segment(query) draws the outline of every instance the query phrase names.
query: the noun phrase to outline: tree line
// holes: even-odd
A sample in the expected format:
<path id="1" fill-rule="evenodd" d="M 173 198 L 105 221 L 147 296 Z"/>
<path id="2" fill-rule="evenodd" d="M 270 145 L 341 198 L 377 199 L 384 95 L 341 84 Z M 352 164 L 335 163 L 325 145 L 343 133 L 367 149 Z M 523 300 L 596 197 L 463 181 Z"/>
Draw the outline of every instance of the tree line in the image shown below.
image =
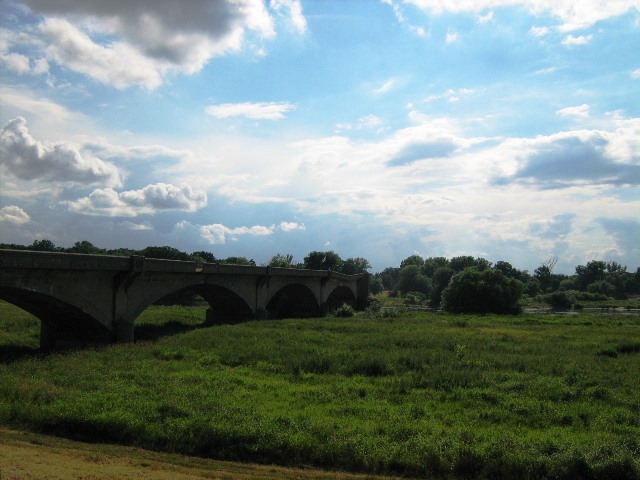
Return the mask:
<path id="1" fill-rule="evenodd" d="M 188 253 L 169 246 L 149 246 L 141 250 L 137 250 L 125 248 L 107 249 L 97 247 L 87 240 L 77 241 L 72 247 L 66 248 L 57 246 L 51 241 L 47 239 L 36 240 L 29 246 L 0 243 L 0 249 L 22 250 L 52 252 L 123 256 L 140 255 L 150 258 L 189 261 L 194 261 L 198 263 L 216 263 L 243 265 L 256 265 L 255 261 L 242 256 L 235 256 L 224 258 L 216 258 L 213 253 L 205 251 L 196 251 Z M 372 268 L 367 259 L 359 257 L 343 259 L 333 251 L 312 251 L 300 262 L 295 262 L 292 254 L 276 254 L 265 264 L 269 266 L 287 268 L 330 270 L 349 275 L 367 272 Z"/>
<path id="2" fill-rule="evenodd" d="M 568 309 L 578 301 L 590 300 L 625 299 L 629 296 L 640 293 L 640 267 L 633 273 L 627 271 L 627 267 L 615 262 L 607 262 L 596 260 L 575 267 L 575 274 L 569 275 L 553 273 L 558 257 L 553 257 L 536 268 L 532 275 L 526 270 L 519 270 L 506 261 L 499 261 L 494 264 L 484 258 L 468 256 L 460 256 L 449 259 L 442 257 L 431 257 L 424 259 L 418 255 L 411 255 L 403 260 L 398 267 L 390 267 L 375 275 L 370 282 L 371 292 L 375 294 L 387 289 L 393 295 L 402 295 L 407 303 L 420 303 L 454 312 L 505 313 L 517 313 L 521 296 L 538 297 L 555 308 Z"/>
<path id="3" fill-rule="evenodd" d="M 423 258 L 417 254 L 403 259 L 398 267 L 389 267 L 370 277 L 370 292 L 374 295 L 386 290 L 393 296 L 402 296 L 407 304 L 420 304 L 453 312 L 476 313 L 519 313 L 521 296 L 537 297 L 557 309 L 567 309 L 580 301 L 616 299 L 623 299 L 640 293 L 640 267 L 633 273 L 620 263 L 595 260 L 576 266 L 574 275 L 553 273 L 558 257 L 553 257 L 536 268 L 532 274 L 525 270 L 519 270 L 506 261 L 491 262 L 481 257 L 468 256 Z M 169 246 L 151 246 L 138 250 L 124 248 L 106 249 L 97 247 L 87 240 L 77 242 L 70 248 L 57 247 L 50 240 L 36 240 L 30 245 L 0 244 L 0 249 L 7 249 L 123 256 L 142 255 L 149 258 L 244 265 L 256 265 L 255 260 L 241 257 L 216 258 L 213 253 L 205 251 L 184 252 Z M 329 270 L 349 275 L 367 272 L 371 269 L 370 261 L 361 257 L 343 259 L 335 251 L 312 251 L 299 262 L 295 262 L 291 254 L 275 254 L 265 265 L 275 267 L 322 270 Z"/>

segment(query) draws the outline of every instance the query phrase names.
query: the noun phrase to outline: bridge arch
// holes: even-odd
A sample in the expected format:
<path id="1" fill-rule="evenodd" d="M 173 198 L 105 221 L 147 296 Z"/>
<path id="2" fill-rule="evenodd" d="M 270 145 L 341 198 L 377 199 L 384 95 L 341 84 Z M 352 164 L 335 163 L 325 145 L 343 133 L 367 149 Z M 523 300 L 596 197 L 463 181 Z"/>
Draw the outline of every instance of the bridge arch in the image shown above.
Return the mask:
<path id="1" fill-rule="evenodd" d="M 327 298 L 326 303 L 326 311 L 330 312 L 341 306 L 343 304 L 347 304 L 355 308 L 357 305 L 357 299 L 352 289 L 346 286 L 340 285 L 331 291 Z"/>
<path id="2" fill-rule="evenodd" d="M 316 297 L 309 287 L 301 283 L 289 283 L 276 291 L 266 305 L 267 318 L 276 318 L 313 317 L 321 315 L 321 309 Z"/>
<path id="3" fill-rule="evenodd" d="M 65 339 L 57 345 L 61 345 L 66 342 L 71 345 L 86 341 L 87 338 L 91 338 L 92 342 L 105 343 L 113 340 L 113 332 L 105 325 L 81 308 L 58 297 L 39 292 L 24 289 L 3 287 L 0 291 L 0 298 L 20 308 L 33 315 L 41 321 L 40 347 L 46 350 L 53 347 L 57 339 Z"/>

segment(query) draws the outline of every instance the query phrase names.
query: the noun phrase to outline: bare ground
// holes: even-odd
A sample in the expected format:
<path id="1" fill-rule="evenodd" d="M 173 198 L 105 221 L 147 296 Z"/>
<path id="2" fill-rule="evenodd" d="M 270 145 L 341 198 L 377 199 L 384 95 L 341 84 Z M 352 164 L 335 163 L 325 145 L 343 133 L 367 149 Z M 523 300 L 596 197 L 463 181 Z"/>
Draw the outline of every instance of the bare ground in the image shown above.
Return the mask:
<path id="1" fill-rule="evenodd" d="M 86 443 L 45 435 L 0 428 L 0 480 L 26 479 L 35 480 L 79 479 L 88 480 L 135 479 L 165 479 L 169 480 L 206 479 L 235 480 L 295 479 L 304 480 L 333 479 L 345 480 L 386 479 L 391 478 L 303 468 L 287 468 L 276 466 L 219 461 L 181 455 L 155 452 L 124 446 Z"/>

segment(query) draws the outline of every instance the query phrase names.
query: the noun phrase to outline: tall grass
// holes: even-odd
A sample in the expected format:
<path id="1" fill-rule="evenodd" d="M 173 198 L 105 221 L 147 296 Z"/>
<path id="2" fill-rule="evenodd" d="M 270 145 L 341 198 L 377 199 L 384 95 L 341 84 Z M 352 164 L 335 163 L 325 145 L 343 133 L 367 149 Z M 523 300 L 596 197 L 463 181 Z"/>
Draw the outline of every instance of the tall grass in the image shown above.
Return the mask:
<path id="1" fill-rule="evenodd" d="M 28 355 L 0 364 L 0 423 L 39 431 L 217 458 L 325 467 L 416 476 L 515 478 L 640 478 L 640 315 L 583 314 L 570 316 L 523 315 L 518 317 L 462 316 L 428 313 L 405 313 L 396 318 L 366 317 L 277 320 L 222 326 L 204 326 L 204 309 L 151 307 L 137 320 L 140 341 L 133 345 L 115 345 L 61 352 L 44 357 Z M 33 319 L 7 317 L 8 306 L 1 304 L 0 332 L 14 328 L 14 338 L 1 337 L 0 351 L 24 343 L 17 324 L 23 325 L 25 337 L 31 336 Z"/>

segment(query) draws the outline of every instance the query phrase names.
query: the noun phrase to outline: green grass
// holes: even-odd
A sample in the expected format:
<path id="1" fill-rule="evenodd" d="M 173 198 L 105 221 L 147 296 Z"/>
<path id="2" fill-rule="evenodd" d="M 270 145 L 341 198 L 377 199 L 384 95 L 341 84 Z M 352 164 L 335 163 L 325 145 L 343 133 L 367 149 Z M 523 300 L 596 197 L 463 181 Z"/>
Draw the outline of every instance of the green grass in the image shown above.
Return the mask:
<path id="1" fill-rule="evenodd" d="M 145 339 L 133 345 L 114 345 L 60 352 L 45 357 L 27 353 L 0 363 L 0 424 L 37 431 L 222 459 L 321 467 L 413 476 L 515 478 L 640 478 L 640 315 L 609 314 L 493 316 L 459 316 L 430 313 L 404 313 L 396 318 L 353 317 L 265 321 L 223 326 L 205 326 L 203 308 L 150 307 L 137 321 L 137 335 Z M 0 302 L 0 352 L 37 346 L 38 322 Z"/>

